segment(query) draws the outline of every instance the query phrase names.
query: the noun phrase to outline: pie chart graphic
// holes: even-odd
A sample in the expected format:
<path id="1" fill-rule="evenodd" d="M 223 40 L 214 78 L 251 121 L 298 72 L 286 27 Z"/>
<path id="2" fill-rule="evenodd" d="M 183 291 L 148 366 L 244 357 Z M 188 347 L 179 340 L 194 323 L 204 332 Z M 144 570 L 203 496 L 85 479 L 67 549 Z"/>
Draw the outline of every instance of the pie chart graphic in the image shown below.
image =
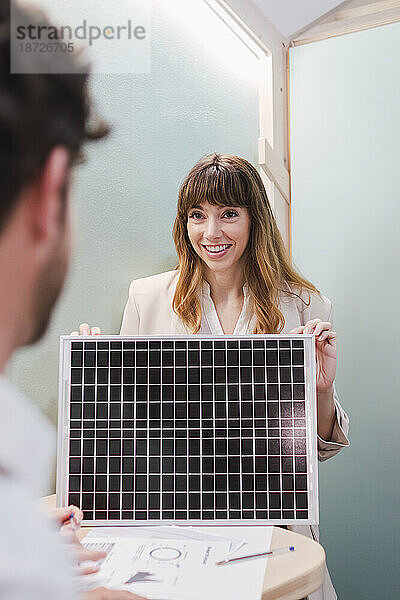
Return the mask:
<path id="1" fill-rule="evenodd" d="M 182 552 L 178 549 L 171 547 L 164 546 L 166 547 L 161 547 L 153 548 L 149 553 L 152 558 L 159 561 L 172 561 L 176 560 L 182 556 Z"/>

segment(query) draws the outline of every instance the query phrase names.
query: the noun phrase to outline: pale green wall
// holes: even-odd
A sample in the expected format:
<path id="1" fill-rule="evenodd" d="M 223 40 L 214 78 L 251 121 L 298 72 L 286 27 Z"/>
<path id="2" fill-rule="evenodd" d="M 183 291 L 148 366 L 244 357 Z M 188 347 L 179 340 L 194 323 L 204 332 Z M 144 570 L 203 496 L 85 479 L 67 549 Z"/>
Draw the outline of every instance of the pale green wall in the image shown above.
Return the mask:
<path id="1" fill-rule="evenodd" d="M 154 274 L 175 267 L 176 259 L 171 234 L 179 184 L 189 170 L 204 154 L 214 151 L 241 155 L 256 164 L 259 129 L 257 59 L 210 9 L 203 0 L 152 0 L 152 66 L 150 75 L 132 75 L 96 76 L 93 80 L 94 94 L 99 111 L 113 124 L 114 131 L 110 139 L 89 149 L 89 162 L 77 171 L 74 192 L 76 231 L 76 247 L 66 291 L 56 311 L 51 328 L 45 339 L 33 349 L 22 351 L 12 364 L 9 371 L 13 379 L 55 423 L 58 387 L 58 336 L 72 331 L 83 320 L 100 325 L 105 333 L 118 333 L 129 283 L 134 278 Z"/>
<path id="2" fill-rule="evenodd" d="M 399 270 L 400 170 L 399 166 L 400 114 L 400 73 L 398 62 L 400 43 L 400 23 L 296 48 L 290 52 L 293 255 L 298 266 L 334 303 L 339 355 L 337 386 L 341 400 L 351 419 L 351 447 L 329 462 L 320 465 L 320 490 L 322 542 L 327 551 L 329 565 L 340 600 L 395 600 L 400 594 L 399 511 L 399 354 Z"/>

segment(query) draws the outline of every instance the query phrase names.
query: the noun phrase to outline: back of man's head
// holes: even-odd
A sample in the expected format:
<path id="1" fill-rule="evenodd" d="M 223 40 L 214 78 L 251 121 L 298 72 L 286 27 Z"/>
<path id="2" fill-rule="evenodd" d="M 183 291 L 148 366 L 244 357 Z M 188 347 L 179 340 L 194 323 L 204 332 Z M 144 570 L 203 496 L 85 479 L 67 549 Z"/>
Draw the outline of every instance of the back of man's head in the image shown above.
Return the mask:
<path id="1" fill-rule="evenodd" d="M 0 230 L 4 225 L 6 220 L 17 200 L 19 192 L 40 172 L 51 150 L 57 146 L 63 146 L 69 151 L 72 165 L 80 155 L 83 142 L 87 140 L 96 139 L 104 135 L 105 131 L 100 125 L 95 131 L 90 131 L 88 125 L 90 107 L 87 90 L 88 74 L 75 72 L 79 70 L 76 57 L 67 52 L 62 60 L 71 62 L 71 74 L 10 74 L 10 0 L 0 0 Z M 45 22 L 43 17 L 23 9 L 25 20 L 31 23 Z M 32 52 L 32 61 L 40 60 L 40 53 L 35 56 Z M 14 3 L 13 11 L 19 10 Z"/>
<path id="2" fill-rule="evenodd" d="M 67 211 L 69 173 L 73 165 L 81 158 L 84 141 L 102 138 L 107 132 L 107 126 L 100 122 L 90 129 L 91 109 L 87 87 L 88 81 L 87 70 L 80 66 L 74 52 L 63 55 L 63 73 L 49 73 L 39 61 L 50 61 L 51 57 L 34 53 L 30 57 L 24 56 L 24 73 L 10 73 L 10 44 L 16 42 L 15 34 L 10 25 L 10 0 L 0 0 L 0 276 L 4 284 L 0 292 L 0 312 L 14 312 L 12 316 L 21 318 L 20 332 L 14 335 L 15 347 L 37 340 L 46 329 L 50 314 L 63 284 L 69 253 L 67 234 L 68 224 L 62 223 Z M 49 23 L 41 13 L 20 7 L 12 1 L 12 10 L 17 12 L 18 19 L 30 24 Z M 15 277 L 9 266 L 9 256 L 13 257 Z M 32 60 L 32 68 L 29 73 L 29 60 Z"/>

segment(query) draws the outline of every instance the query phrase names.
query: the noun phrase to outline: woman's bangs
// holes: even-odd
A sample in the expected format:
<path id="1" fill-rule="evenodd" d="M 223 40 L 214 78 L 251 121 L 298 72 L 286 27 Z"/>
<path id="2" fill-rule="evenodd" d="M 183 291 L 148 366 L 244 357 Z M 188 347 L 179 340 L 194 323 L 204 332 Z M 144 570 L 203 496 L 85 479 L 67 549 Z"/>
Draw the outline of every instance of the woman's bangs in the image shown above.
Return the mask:
<path id="1" fill-rule="evenodd" d="M 211 166 L 199 172 L 190 180 L 186 184 L 184 203 L 186 213 L 193 208 L 204 203 L 221 206 L 241 206 L 248 207 L 248 202 L 247 194 L 243 188 L 243 183 L 238 173 L 233 173 L 220 167 Z"/>

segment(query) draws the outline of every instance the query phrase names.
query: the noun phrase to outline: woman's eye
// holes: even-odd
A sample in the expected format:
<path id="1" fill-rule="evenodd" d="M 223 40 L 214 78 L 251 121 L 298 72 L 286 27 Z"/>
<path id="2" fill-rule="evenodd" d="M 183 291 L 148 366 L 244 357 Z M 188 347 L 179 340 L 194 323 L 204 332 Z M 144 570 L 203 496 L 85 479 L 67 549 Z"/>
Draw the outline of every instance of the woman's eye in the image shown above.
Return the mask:
<path id="1" fill-rule="evenodd" d="M 202 218 L 204 216 L 200 213 L 198 212 L 194 212 L 189 215 L 190 220 L 191 219 L 198 220 Z"/>
<path id="2" fill-rule="evenodd" d="M 233 210 L 228 210 L 230 211 L 226 211 L 224 214 L 225 217 L 230 218 L 238 217 L 238 213 L 237 212 Z"/>

